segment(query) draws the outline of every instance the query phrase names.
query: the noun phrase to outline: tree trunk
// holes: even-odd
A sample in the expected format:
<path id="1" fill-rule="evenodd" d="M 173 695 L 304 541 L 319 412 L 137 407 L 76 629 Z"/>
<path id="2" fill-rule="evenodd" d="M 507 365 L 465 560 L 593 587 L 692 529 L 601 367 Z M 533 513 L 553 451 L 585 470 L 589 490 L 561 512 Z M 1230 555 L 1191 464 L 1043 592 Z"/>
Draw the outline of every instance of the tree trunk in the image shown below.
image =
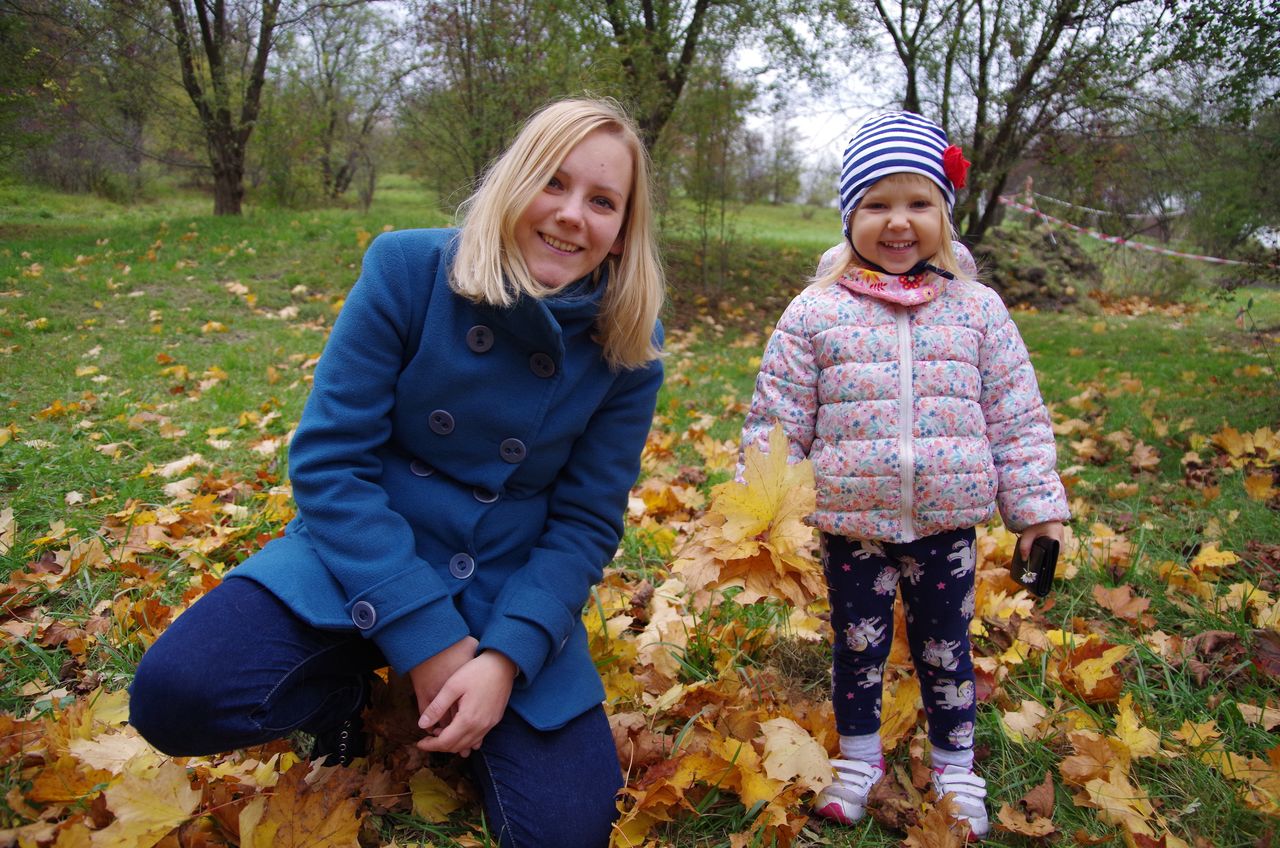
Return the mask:
<path id="1" fill-rule="evenodd" d="M 242 202 L 245 193 L 243 179 L 243 163 L 237 168 L 214 168 L 214 216 L 233 215 L 240 215 L 242 211 Z"/>

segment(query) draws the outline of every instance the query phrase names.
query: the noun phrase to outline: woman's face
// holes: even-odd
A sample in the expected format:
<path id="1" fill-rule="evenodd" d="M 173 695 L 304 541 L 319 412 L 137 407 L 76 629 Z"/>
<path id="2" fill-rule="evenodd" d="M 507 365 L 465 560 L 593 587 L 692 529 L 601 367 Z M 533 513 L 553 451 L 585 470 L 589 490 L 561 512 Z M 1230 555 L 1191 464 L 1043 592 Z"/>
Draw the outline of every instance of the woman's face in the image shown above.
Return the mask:
<path id="1" fill-rule="evenodd" d="M 586 276 L 603 262 L 608 254 L 621 254 L 623 245 L 623 228 L 632 180 L 633 164 L 630 150 L 619 136 L 605 130 L 595 130 L 572 148 L 548 182 L 516 220 L 515 243 L 535 280 L 547 287 L 557 288 Z"/>

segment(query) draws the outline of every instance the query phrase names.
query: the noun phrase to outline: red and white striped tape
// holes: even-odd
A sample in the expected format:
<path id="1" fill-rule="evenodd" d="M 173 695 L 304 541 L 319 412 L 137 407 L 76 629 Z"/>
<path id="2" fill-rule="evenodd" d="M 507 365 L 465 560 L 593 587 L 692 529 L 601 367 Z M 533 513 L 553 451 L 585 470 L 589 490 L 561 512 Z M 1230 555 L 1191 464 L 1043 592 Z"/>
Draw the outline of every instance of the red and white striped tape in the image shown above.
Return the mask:
<path id="1" fill-rule="evenodd" d="M 1087 228 L 1076 225 L 1045 213 L 1033 207 L 1015 200 L 1008 196 L 1001 196 L 998 201 L 1002 204 L 1036 216 L 1041 219 L 1097 239 L 1129 248 L 1145 250 L 1154 253 L 1227 265 L 1249 265 L 1254 264 L 1245 261 L 1181 252 L 1117 236 L 1109 235 Z M 1275 269 L 1280 267 L 1274 264 L 1268 264 L 1264 267 Z"/>
<path id="2" fill-rule="evenodd" d="M 1091 213 L 1105 215 L 1117 215 L 1121 217 L 1137 220 L 1141 220 L 1154 217 L 1148 213 L 1123 213 L 1090 207 L 1074 203 L 1037 192 L 1033 192 L 1035 197 L 1055 204 Z M 1167 213 L 1166 217 L 1177 217 L 1183 213 L 1180 212 Z"/>

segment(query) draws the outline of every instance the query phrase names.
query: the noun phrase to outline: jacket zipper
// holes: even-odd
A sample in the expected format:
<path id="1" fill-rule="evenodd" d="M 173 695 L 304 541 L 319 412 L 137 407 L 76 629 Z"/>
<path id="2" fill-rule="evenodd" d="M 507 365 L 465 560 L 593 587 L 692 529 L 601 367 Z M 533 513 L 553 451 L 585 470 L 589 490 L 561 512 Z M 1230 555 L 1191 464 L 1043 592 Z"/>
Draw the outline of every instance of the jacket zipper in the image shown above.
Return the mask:
<path id="1" fill-rule="evenodd" d="M 914 402 L 912 372 L 912 349 L 909 314 L 905 307 L 898 306 L 894 308 L 897 327 L 900 407 L 899 420 L 899 439 L 901 498 L 901 521 L 904 541 L 914 541 L 916 536 L 913 520 L 914 504 L 914 477 L 913 414 Z"/>

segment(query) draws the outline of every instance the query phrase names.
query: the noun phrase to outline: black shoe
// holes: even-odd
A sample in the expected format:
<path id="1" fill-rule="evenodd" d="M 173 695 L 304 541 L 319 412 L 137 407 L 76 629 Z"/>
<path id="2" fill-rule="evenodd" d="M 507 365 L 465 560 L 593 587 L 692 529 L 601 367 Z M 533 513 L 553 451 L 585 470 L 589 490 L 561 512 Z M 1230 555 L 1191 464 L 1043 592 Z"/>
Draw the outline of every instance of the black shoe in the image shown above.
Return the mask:
<path id="1" fill-rule="evenodd" d="M 309 757 L 314 761 L 327 756 L 326 765 L 335 766 L 349 766 L 354 759 L 368 755 L 368 744 L 361 716 L 357 713 L 329 730 L 316 734 Z"/>

